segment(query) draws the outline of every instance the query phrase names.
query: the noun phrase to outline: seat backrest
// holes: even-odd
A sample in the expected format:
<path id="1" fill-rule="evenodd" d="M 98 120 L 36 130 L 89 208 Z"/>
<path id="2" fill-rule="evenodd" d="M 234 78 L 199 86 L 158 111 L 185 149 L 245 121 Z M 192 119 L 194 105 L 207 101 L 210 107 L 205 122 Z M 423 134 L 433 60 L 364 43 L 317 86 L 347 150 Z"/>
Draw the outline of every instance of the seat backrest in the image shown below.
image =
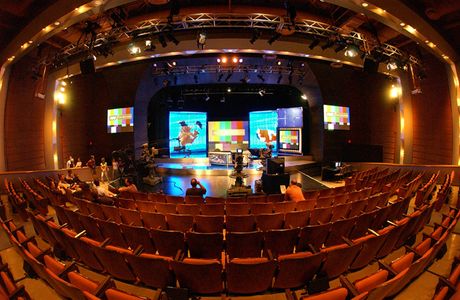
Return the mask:
<path id="1" fill-rule="evenodd" d="M 320 272 L 326 275 L 329 279 L 333 279 L 337 277 L 349 269 L 350 266 L 360 250 L 361 250 L 362 244 L 355 244 L 351 245 L 343 244 L 322 249 L 321 251 L 327 253 L 327 258 L 323 264 Z"/>
<path id="2" fill-rule="evenodd" d="M 200 206 L 197 204 L 178 204 L 176 208 L 177 208 L 178 215 L 179 214 L 186 214 L 195 216 L 200 214 Z"/>
<path id="3" fill-rule="evenodd" d="M 332 207 L 327 207 L 323 208 L 316 208 L 311 211 L 309 224 L 313 225 L 321 223 L 326 223 L 330 221 L 332 214 Z"/>
<path id="4" fill-rule="evenodd" d="M 190 257 L 197 258 L 212 258 L 219 259 L 222 257 L 223 245 L 223 234 L 218 232 L 212 233 L 200 233 L 191 231 L 186 233 L 186 240 L 190 253 Z"/>
<path id="5" fill-rule="evenodd" d="M 166 195 L 157 193 L 148 193 L 148 200 L 153 202 L 164 203 L 166 202 Z"/>
<path id="6" fill-rule="evenodd" d="M 170 269 L 171 258 L 153 254 L 148 253 L 143 253 L 139 256 L 130 254 L 125 254 L 125 258 L 128 262 L 133 271 L 142 283 L 150 287 L 163 289 L 167 286 L 173 285 L 174 279 L 173 275 Z"/>
<path id="7" fill-rule="evenodd" d="M 330 232 L 325 242 L 325 246 L 327 247 L 340 244 L 344 242 L 342 237 L 347 238 L 348 238 L 356 222 L 357 217 L 353 217 L 355 218 L 351 218 L 339 220 L 332 223 L 331 227 Z"/>
<path id="8" fill-rule="evenodd" d="M 343 287 L 338 287 L 340 288 L 337 288 L 320 293 L 307 296 L 303 296 L 299 299 L 301 300 L 343 300 L 347 299 L 348 294 L 348 290 L 347 289 Z"/>
<path id="9" fill-rule="evenodd" d="M 137 202 L 131 199 L 117 198 L 116 202 L 118 207 L 122 208 L 131 209 L 137 209 L 136 203 Z"/>
<path id="10" fill-rule="evenodd" d="M 313 254 L 309 252 L 298 252 L 298 253 L 282 255 L 278 256 L 278 271 L 273 287 L 277 289 L 292 289 L 300 287 L 311 280 L 319 270 L 320 267 L 325 257 L 325 254 L 320 252 Z"/>
<path id="11" fill-rule="evenodd" d="M 154 202 L 148 201 L 136 201 L 137 209 L 142 212 L 142 211 L 147 212 L 154 212 L 156 211 L 155 204 Z"/>
<path id="12" fill-rule="evenodd" d="M 189 289 L 192 293 L 203 294 L 215 294 L 223 291 L 222 276 L 222 265 L 217 259 L 205 259 L 187 258 L 182 261 L 172 261 L 171 265 L 173 269 L 180 286 Z"/>
<path id="13" fill-rule="evenodd" d="M 277 213 L 286 213 L 290 212 L 295 211 L 296 207 L 296 202 L 294 201 L 286 201 L 282 202 L 278 202 L 274 203 L 273 208 L 274 212 Z"/>
<path id="14" fill-rule="evenodd" d="M 280 213 L 273 213 L 271 214 L 264 214 L 256 215 L 256 227 L 260 230 L 264 231 L 274 229 L 282 229 L 284 224 L 284 214 Z"/>
<path id="15" fill-rule="evenodd" d="M 220 197 L 216 197 L 208 196 L 205 198 L 205 202 L 208 204 L 224 204 L 226 202 L 226 198 Z"/>
<path id="16" fill-rule="evenodd" d="M 309 219 L 310 211 L 295 211 L 293 212 L 289 212 L 285 214 L 285 228 L 289 228 L 302 227 L 307 226 L 309 222 Z"/>
<path id="17" fill-rule="evenodd" d="M 229 232 L 249 232 L 254 231 L 256 222 L 254 216 L 252 215 L 237 215 L 235 216 L 231 215 L 227 215 L 226 218 L 226 230 Z"/>
<path id="18" fill-rule="evenodd" d="M 150 212 L 140 212 L 143 223 L 143 226 L 147 228 L 160 228 L 165 229 L 167 228 L 166 219 L 164 215 L 165 214 Z"/>
<path id="19" fill-rule="evenodd" d="M 177 204 L 184 203 L 184 197 L 180 196 L 178 196 L 166 195 L 166 203 L 175 204 Z"/>
<path id="20" fill-rule="evenodd" d="M 300 228 L 294 228 L 290 229 L 279 229 L 269 230 L 264 232 L 264 254 L 266 257 L 269 249 L 274 257 L 281 255 L 293 253 L 294 248 L 297 244 Z"/>
<path id="21" fill-rule="evenodd" d="M 254 202 L 250 204 L 251 215 L 252 214 L 256 215 L 261 214 L 269 214 L 273 213 L 273 205 L 272 203 Z"/>
<path id="22" fill-rule="evenodd" d="M 326 240 L 329 233 L 331 227 L 331 223 L 320 225 L 311 225 L 300 228 L 299 241 L 296 250 L 297 252 L 301 251 L 305 251 L 309 250 L 308 244 L 310 244 L 316 248 L 316 249 L 320 249 Z"/>
<path id="23" fill-rule="evenodd" d="M 193 228 L 193 216 L 191 215 L 168 214 L 167 213 L 166 218 L 166 219 L 169 231 L 170 230 L 175 230 L 183 232 L 185 232 Z"/>
<path id="24" fill-rule="evenodd" d="M 299 211 L 313 210 L 316 205 L 316 199 L 314 200 L 308 200 L 298 201 L 296 204 L 296 210 Z"/>
<path id="25" fill-rule="evenodd" d="M 334 205 L 332 208 L 332 213 L 331 222 L 347 217 L 351 206 L 351 203 L 346 203 L 342 204 Z"/>
<path id="26" fill-rule="evenodd" d="M 122 224 L 120 224 L 120 228 L 123 234 L 124 239 L 129 247 L 134 250 L 139 246 L 142 246 L 143 250 L 143 253 L 155 253 L 156 249 L 151 239 L 150 235 L 149 230 L 143 227 L 133 226 Z"/>
<path id="27" fill-rule="evenodd" d="M 167 230 L 155 229 L 151 229 L 150 232 L 152 238 L 157 249 L 159 254 L 163 256 L 175 257 L 178 251 L 184 251 L 185 247 L 185 242 L 184 233 L 179 231 Z"/>
<path id="28" fill-rule="evenodd" d="M 229 215 L 245 215 L 249 214 L 250 209 L 250 205 L 247 203 L 227 203 L 225 208 L 226 210 L 226 214 Z"/>
<path id="29" fill-rule="evenodd" d="M 285 199 L 285 195 L 283 194 L 270 194 L 268 195 L 267 196 L 267 200 L 265 200 L 269 203 L 283 202 Z"/>
<path id="30" fill-rule="evenodd" d="M 176 204 L 174 203 L 161 203 L 157 202 L 156 205 L 156 211 L 163 214 L 169 214 L 167 213 L 174 214 L 176 213 Z"/>
<path id="31" fill-rule="evenodd" d="M 197 215 L 194 217 L 195 227 L 195 231 L 204 233 L 221 232 L 222 232 L 224 225 L 224 216 L 222 215 L 213 216 L 211 215 Z"/>
<path id="32" fill-rule="evenodd" d="M 263 233 L 259 231 L 255 231 L 251 232 L 228 232 L 226 236 L 226 252 L 230 259 L 235 258 L 261 257 L 263 238 Z"/>
<path id="33" fill-rule="evenodd" d="M 97 220 L 98 226 L 99 227 L 101 232 L 104 237 L 104 239 L 110 238 L 110 244 L 113 245 L 121 247 L 127 248 L 128 246 L 120 230 L 120 229 L 119 225 L 113 222 L 100 220 Z"/>
<path id="34" fill-rule="evenodd" d="M 247 202 L 250 203 L 263 203 L 267 202 L 267 195 L 250 195 L 248 196 L 247 197 Z"/>
<path id="35" fill-rule="evenodd" d="M 186 195 L 185 198 L 185 203 L 188 204 L 199 204 L 204 203 L 204 198 L 200 196 L 194 196 Z"/>
<path id="36" fill-rule="evenodd" d="M 316 202 L 316 206 L 317 208 L 328 207 L 332 206 L 333 200 L 334 202 L 335 195 L 330 195 L 328 196 L 322 196 L 318 198 Z"/>
<path id="37" fill-rule="evenodd" d="M 201 204 L 201 214 L 204 215 L 222 215 L 222 217 L 225 213 L 225 204 L 221 203 L 207 203 L 205 204 Z"/>
<path id="38" fill-rule="evenodd" d="M 122 223 L 121 216 L 120 218 L 119 210 L 118 208 L 113 206 L 101 205 L 101 207 L 106 219 L 109 220 L 110 220 L 118 224 Z"/>
<path id="39" fill-rule="evenodd" d="M 143 226 L 142 220 L 140 215 L 139 211 L 130 209 L 119 208 L 119 212 L 121 217 L 121 219 L 124 224 L 136 226 Z"/>
<path id="40" fill-rule="evenodd" d="M 227 266 L 227 288 L 230 293 L 241 294 L 250 294 L 263 292 L 270 288 L 276 266 L 274 261 L 266 258 L 253 258 L 239 259 L 231 259 Z"/>

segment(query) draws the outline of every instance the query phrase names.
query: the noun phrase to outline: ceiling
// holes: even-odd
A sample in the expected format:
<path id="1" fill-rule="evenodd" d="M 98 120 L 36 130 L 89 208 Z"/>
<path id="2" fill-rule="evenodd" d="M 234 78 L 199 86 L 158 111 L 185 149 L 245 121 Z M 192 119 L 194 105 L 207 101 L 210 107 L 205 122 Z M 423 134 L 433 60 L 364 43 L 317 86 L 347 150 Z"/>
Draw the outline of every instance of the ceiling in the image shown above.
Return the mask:
<path id="1" fill-rule="evenodd" d="M 346 31 L 355 31 L 365 34 L 367 38 L 372 38 L 380 42 L 388 43 L 411 52 L 412 55 L 419 56 L 417 48 L 412 40 L 387 26 L 360 14 L 339 6 L 317 0 L 290 0 L 287 6 L 285 1 L 265 0 L 138 0 L 90 17 L 89 20 L 99 25 L 93 29 L 97 32 L 106 30 L 124 24 L 134 24 L 159 14 L 166 14 L 175 8 L 185 11 L 198 5 L 206 8 L 220 6 L 229 11 L 235 6 L 246 7 L 250 12 L 253 7 L 263 7 L 268 10 L 283 10 L 288 16 L 289 8 L 296 7 L 291 12 L 296 12 L 298 17 L 306 17 L 329 23 Z M 431 24 L 451 45 L 458 54 L 460 47 L 460 0 L 400 0 Z M 24 0 L 18 1 L 0 0 L 0 42 L 6 46 L 32 19 L 59 0 Z M 84 34 L 88 29 L 88 23 L 80 22 L 55 34 L 45 42 L 47 47 L 57 51 L 70 44 L 85 38 Z"/>

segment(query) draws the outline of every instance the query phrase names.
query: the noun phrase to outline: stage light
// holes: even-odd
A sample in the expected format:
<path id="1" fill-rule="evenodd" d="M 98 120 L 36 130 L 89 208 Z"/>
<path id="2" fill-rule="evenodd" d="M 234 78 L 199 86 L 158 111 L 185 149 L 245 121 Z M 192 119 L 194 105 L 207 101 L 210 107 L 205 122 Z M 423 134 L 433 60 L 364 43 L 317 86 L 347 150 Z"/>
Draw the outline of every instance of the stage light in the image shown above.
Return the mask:
<path id="1" fill-rule="evenodd" d="M 196 39 L 197 44 L 197 48 L 201 49 L 203 50 L 205 45 L 206 45 L 207 36 L 205 32 L 200 32 L 197 37 L 197 41 Z"/>
<path id="2" fill-rule="evenodd" d="M 306 95 L 304 94 L 302 94 L 301 97 L 303 100 L 307 100 L 308 99 Z"/>
<path id="3" fill-rule="evenodd" d="M 219 58 L 217 58 L 217 63 L 220 64 L 221 63 L 221 59 Z"/>
<path id="4" fill-rule="evenodd" d="M 167 47 L 167 43 L 165 38 L 164 35 L 159 35 L 158 37 L 158 41 L 159 41 L 163 48 Z"/>
<path id="5" fill-rule="evenodd" d="M 225 57 L 222 57 L 221 62 L 224 64 L 226 64 L 228 60 L 227 61 L 227 57 L 223 56 Z"/>
<path id="6" fill-rule="evenodd" d="M 61 81 L 60 84 L 65 87 L 66 85 L 67 87 L 67 82 L 65 81 Z"/>
<path id="7" fill-rule="evenodd" d="M 265 94 L 266 93 L 264 89 L 260 89 L 258 92 L 258 94 L 261 96 L 259 97 L 263 97 Z"/>
<path id="8" fill-rule="evenodd" d="M 397 63 L 395 61 L 391 61 L 389 62 L 388 62 L 386 66 L 387 70 L 392 71 L 397 69 L 398 67 Z"/>
<path id="9" fill-rule="evenodd" d="M 55 27 L 56 26 L 59 26 L 61 23 L 58 21 L 54 22 Z"/>
<path id="10" fill-rule="evenodd" d="M 362 2 L 361 6 L 362 4 L 362 8 L 363 6 L 364 8 L 368 7 L 369 4 L 365 2 Z"/>
<path id="11" fill-rule="evenodd" d="M 320 39 L 316 38 L 315 37 L 311 43 L 310 42 L 309 49 L 312 50 L 317 46 L 319 45 L 320 41 Z"/>
<path id="12" fill-rule="evenodd" d="M 254 44 L 256 40 L 257 40 L 261 37 L 262 33 L 261 31 L 256 28 L 253 30 L 252 37 L 249 42 L 252 44 Z"/>
<path id="13" fill-rule="evenodd" d="M 239 60 L 239 63 L 243 63 L 243 59 L 241 57 Z"/>
<path id="14" fill-rule="evenodd" d="M 128 52 L 132 55 L 136 55 L 141 53 L 141 51 L 140 47 L 139 47 L 134 44 L 130 44 L 128 48 Z"/>
<path id="15" fill-rule="evenodd" d="M 257 77 L 263 82 L 265 82 L 265 79 L 262 74 L 258 74 Z"/>
<path id="16" fill-rule="evenodd" d="M 237 57 L 233 57 L 232 60 L 232 62 L 236 64 L 237 62 L 238 64 L 238 58 Z"/>
<path id="17" fill-rule="evenodd" d="M 352 44 L 348 45 L 344 53 L 345 56 L 348 57 L 355 57 L 359 54 L 359 50 L 357 46 L 355 44 Z"/>
<path id="18" fill-rule="evenodd" d="M 232 77 L 233 73 L 234 72 L 229 72 L 225 79 L 225 83 L 226 82 Z"/>
<path id="19" fill-rule="evenodd" d="M 61 86 L 60 89 L 61 92 L 65 92 L 65 87 Z"/>
<path id="20" fill-rule="evenodd" d="M 176 64 L 176 61 L 173 61 L 172 64 L 174 66 L 176 66 L 177 62 Z"/>
<path id="21" fill-rule="evenodd" d="M 281 61 L 277 61 L 277 65 L 279 66 L 283 63 Z"/>
<path id="22" fill-rule="evenodd" d="M 390 98 L 394 99 L 399 97 L 399 96 L 401 93 L 401 88 L 394 84 L 391 85 L 393 86 L 391 86 L 389 94 L 390 94 Z"/>
<path id="23" fill-rule="evenodd" d="M 156 48 L 156 46 L 152 43 L 153 42 L 149 39 L 145 41 L 145 46 L 146 46 L 144 50 L 145 51 L 150 52 L 155 50 Z"/>
<path id="24" fill-rule="evenodd" d="M 228 87 L 227 90 L 228 94 L 229 93 L 232 91 L 231 87 Z"/>
<path id="25" fill-rule="evenodd" d="M 268 41 L 269 44 L 271 45 L 277 40 L 281 37 L 281 34 L 277 32 L 275 32 Z"/>

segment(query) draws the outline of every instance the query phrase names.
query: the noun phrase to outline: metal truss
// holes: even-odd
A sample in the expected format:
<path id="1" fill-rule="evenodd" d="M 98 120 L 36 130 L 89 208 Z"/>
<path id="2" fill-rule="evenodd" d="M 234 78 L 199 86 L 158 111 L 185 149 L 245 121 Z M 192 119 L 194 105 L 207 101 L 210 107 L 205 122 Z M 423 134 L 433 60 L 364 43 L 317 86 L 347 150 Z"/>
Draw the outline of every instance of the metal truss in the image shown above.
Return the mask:
<path id="1" fill-rule="evenodd" d="M 135 25 L 124 26 L 115 28 L 98 33 L 92 48 L 101 46 L 110 41 L 124 42 L 132 39 L 146 37 L 168 31 L 201 30 L 215 28 L 239 28 L 271 30 L 281 31 L 283 29 L 306 35 L 324 39 L 328 39 L 333 36 L 342 40 L 348 40 L 368 52 L 376 47 L 387 57 L 400 59 L 409 58 L 409 62 L 415 64 L 420 64 L 420 61 L 414 57 L 405 54 L 397 48 L 389 44 L 375 45 L 365 39 L 363 35 L 356 31 L 345 32 L 341 29 L 332 25 L 312 20 L 303 19 L 296 22 L 294 27 L 287 17 L 262 13 L 246 14 L 218 13 L 200 13 L 183 16 L 182 20 L 168 23 L 166 19 L 153 19 L 145 20 Z M 84 52 L 90 50 L 89 40 L 79 44 L 71 44 L 62 49 L 61 54 L 68 57 L 76 55 Z"/>

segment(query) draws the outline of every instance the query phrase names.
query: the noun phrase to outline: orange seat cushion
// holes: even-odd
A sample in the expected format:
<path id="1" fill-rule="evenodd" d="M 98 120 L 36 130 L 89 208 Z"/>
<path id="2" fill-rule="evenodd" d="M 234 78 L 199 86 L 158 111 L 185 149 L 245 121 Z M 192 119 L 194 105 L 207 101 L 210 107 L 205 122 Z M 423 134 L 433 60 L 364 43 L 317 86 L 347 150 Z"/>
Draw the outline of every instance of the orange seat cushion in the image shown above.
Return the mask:
<path id="1" fill-rule="evenodd" d="M 138 300 L 142 299 L 142 298 L 132 295 L 131 295 L 115 289 L 107 289 L 105 292 L 105 294 L 107 298 L 107 300 Z"/>
<path id="2" fill-rule="evenodd" d="M 318 294 L 305 297 L 301 297 L 301 300 L 344 300 L 347 298 L 348 292 L 346 288 L 341 287 L 341 288 L 334 289 L 329 291 Z"/>
<path id="3" fill-rule="evenodd" d="M 414 258 L 414 253 L 412 252 L 409 253 L 401 257 L 394 261 L 390 264 L 391 268 L 392 268 L 398 273 L 400 273 L 411 265 Z"/>
<path id="4" fill-rule="evenodd" d="M 86 278 L 80 274 L 74 271 L 68 273 L 68 278 L 71 283 L 80 289 L 89 293 L 94 294 L 98 288 L 98 284 L 93 281 Z"/>
<path id="5" fill-rule="evenodd" d="M 45 255 L 44 258 L 44 262 L 47 268 L 48 268 L 54 273 L 58 275 L 62 273 L 64 271 L 65 267 L 65 265 L 59 262 L 53 258 L 47 255 Z"/>
<path id="6" fill-rule="evenodd" d="M 366 292 L 367 292 L 373 289 L 387 280 L 389 273 L 387 270 L 381 270 L 373 274 L 355 282 L 354 284 L 357 290 L 360 294 Z"/>

